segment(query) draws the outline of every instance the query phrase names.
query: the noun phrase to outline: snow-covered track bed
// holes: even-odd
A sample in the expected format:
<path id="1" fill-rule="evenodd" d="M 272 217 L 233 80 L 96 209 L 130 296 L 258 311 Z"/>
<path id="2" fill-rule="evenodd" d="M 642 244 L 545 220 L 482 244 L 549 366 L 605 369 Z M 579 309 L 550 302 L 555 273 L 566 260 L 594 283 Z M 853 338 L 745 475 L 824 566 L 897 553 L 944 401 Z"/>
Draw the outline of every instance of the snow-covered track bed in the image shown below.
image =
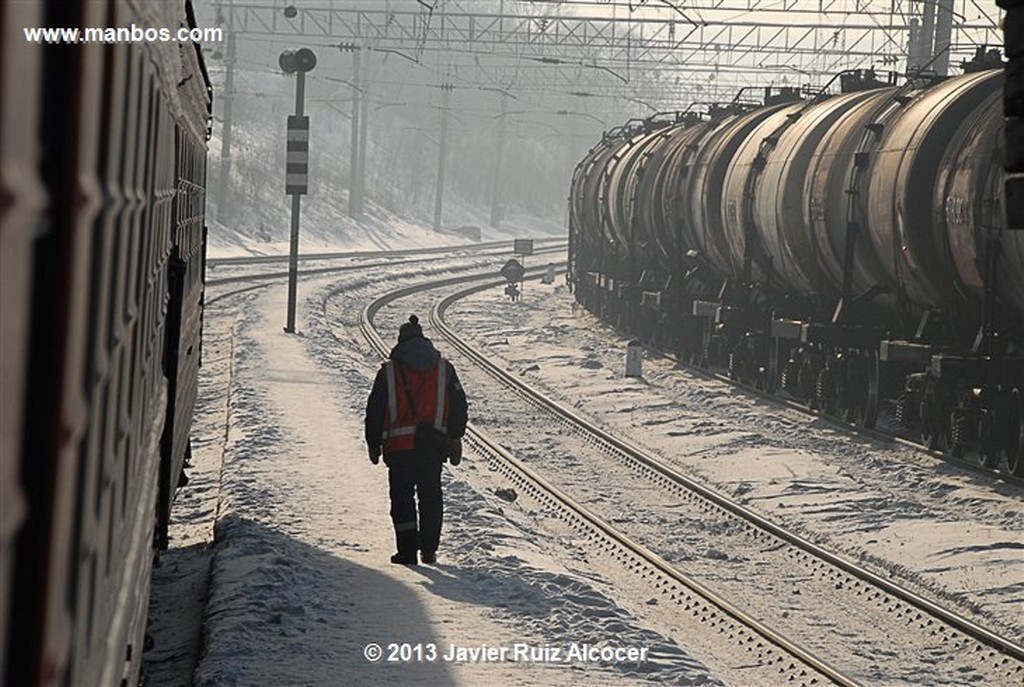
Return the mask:
<path id="1" fill-rule="evenodd" d="M 505 241 L 462 246 L 406 249 L 407 250 L 310 254 L 300 256 L 300 262 L 306 265 L 296 271 L 299 277 L 314 277 L 329 274 L 349 272 L 368 272 L 390 270 L 398 267 L 405 268 L 463 257 L 506 256 L 512 243 Z M 205 282 L 208 288 L 241 284 L 245 285 L 222 292 L 211 291 L 205 301 L 208 306 L 222 300 L 264 288 L 289 277 L 288 271 L 265 271 L 249 272 L 250 267 L 260 268 L 269 263 L 288 262 L 288 256 L 254 256 L 252 257 L 226 258 L 209 261 L 208 266 L 224 265 L 215 278 L 208 276 Z M 536 255 L 556 255 L 564 253 L 566 245 L 562 239 L 539 239 L 540 246 L 536 250 Z M 319 264 L 323 262 L 332 263 L 341 259 L 345 264 Z"/>
<path id="2" fill-rule="evenodd" d="M 489 431 L 546 476 L 636 541 L 646 542 L 676 568 L 683 569 L 735 603 L 858 680 L 873 684 L 917 682 L 932 684 L 1019 684 L 1024 671 L 1024 650 L 1018 644 L 889 579 L 815 545 L 686 476 L 636 446 L 610 434 L 573 411 L 549 399 L 478 352 L 445 326 L 440 313 L 452 302 L 483 286 L 453 295 L 435 306 L 433 321 L 455 347 L 500 382 L 487 384 L 474 377 L 470 388 L 490 399 L 503 396 L 502 415 L 528 417 L 532 428 L 526 437 L 520 425 L 503 429 L 498 422 Z M 524 411 L 524 398 L 533 407 Z"/>
<path id="3" fill-rule="evenodd" d="M 391 251 L 376 251 L 310 254 L 300 255 L 298 275 L 304 277 L 355 271 L 368 272 L 391 269 L 397 266 L 410 266 L 454 258 L 472 256 L 507 256 L 512 244 L 506 241 L 459 246 L 420 248 Z M 288 256 L 255 256 L 240 258 L 225 258 L 208 261 L 207 286 L 218 286 L 238 283 L 269 282 L 287 279 L 289 273 L 287 269 L 283 270 L 266 271 L 265 265 L 289 262 Z M 558 239 L 540 239 L 535 255 L 564 254 L 566 247 L 565 241 Z M 252 290 L 259 287 L 249 286 L 214 297 L 218 299 Z"/>
<path id="4" fill-rule="evenodd" d="M 809 686 L 829 682 L 853 687 L 860 684 L 716 594 L 649 549 L 634 541 L 526 465 L 481 429 L 470 425 L 465 440 L 471 452 L 486 459 L 489 467 L 499 472 L 524 495 L 541 508 L 563 521 L 591 545 L 635 574 L 655 593 L 659 593 L 681 608 L 698 631 L 714 632 L 722 636 L 723 642 L 737 646 L 749 654 L 757 666 L 748 666 L 748 678 L 758 674 L 763 682 Z M 400 289 L 375 300 L 364 308 L 360 321 L 362 334 L 383 357 L 390 349 L 373 323 L 374 315 L 386 305 L 407 296 L 419 293 L 423 287 L 419 285 Z M 451 285 L 474 280 L 472 276 L 451 277 L 430 286 Z"/>
<path id="5" fill-rule="evenodd" d="M 658 353 L 674 361 L 679 367 L 684 368 L 691 373 L 710 380 L 715 380 L 738 388 L 749 394 L 774 405 L 824 421 L 852 435 L 865 437 L 874 440 L 895 443 L 967 469 L 989 480 L 1000 481 L 1024 487 L 1024 477 L 1016 475 L 1007 469 L 1000 467 L 987 467 L 976 460 L 960 456 L 949 450 L 938 450 L 908 436 L 905 431 L 898 431 L 891 425 L 893 431 L 887 431 L 880 427 L 870 428 L 857 423 L 851 422 L 796 401 L 791 400 L 731 377 L 727 373 L 718 372 L 690 363 L 667 351 L 658 350 Z"/>
<path id="6" fill-rule="evenodd" d="M 320 253 L 304 253 L 298 257 L 300 262 L 349 259 L 360 260 L 391 257 L 395 256 L 438 255 L 462 251 L 500 250 L 502 255 L 509 254 L 514 242 L 507 240 L 448 246 L 435 246 L 394 250 L 326 252 Z M 236 257 L 212 258 L 207 261 L 208 266 L 218 267 L 235 265 L 286 264 L 289 260 L 289 255 L 254 255 Z M 567 241 L 563 238 L 541 238 L 533 240 L 535 244 L 546 249 L 556 246 L 563 249 Z"/>

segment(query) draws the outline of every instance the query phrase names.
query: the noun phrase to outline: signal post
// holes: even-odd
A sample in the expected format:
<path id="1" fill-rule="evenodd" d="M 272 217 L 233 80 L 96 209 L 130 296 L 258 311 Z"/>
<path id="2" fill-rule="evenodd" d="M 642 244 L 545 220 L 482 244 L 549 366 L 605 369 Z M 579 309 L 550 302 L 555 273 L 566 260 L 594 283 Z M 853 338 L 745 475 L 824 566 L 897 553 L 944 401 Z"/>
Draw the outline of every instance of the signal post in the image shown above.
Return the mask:
<path id="1" fill-rule="evenodd" d="M 284 329 L 285 333 L 295 333 L 298 247 L 299 241 L 300 199 L 308 190 L 309 126 L 309 117 L 304 115 L 304 98 L 305 74 L 316 66 L 316 55 L 308 47 L 295 51 L 284 51 L 278 61 L 283 71 L 297 74 L 295 114 L 288 117 L 287 130 L 286 175 L 286 195 L 292 196 L 287 317 Z"/>

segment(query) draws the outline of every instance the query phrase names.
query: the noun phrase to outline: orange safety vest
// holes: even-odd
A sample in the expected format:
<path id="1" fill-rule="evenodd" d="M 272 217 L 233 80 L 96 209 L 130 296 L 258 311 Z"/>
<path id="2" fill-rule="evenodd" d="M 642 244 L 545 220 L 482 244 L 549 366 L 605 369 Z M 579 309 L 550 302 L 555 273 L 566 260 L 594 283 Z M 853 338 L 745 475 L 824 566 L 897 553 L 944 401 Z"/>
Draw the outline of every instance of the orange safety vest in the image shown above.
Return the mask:
<path id="1" fill-rule="evenodd" d="M 420 371 L 411 370 L 402 365 L 396 375 L 396 362 L 389 360 L 383 363 L 386 377 L 388 399 L 383 436 L 383 451 L 385 455 L 412 450 L 415 444 L 416 425 L 423 423 L 429 423 L 442 432 L 447 432 L 448 408 L 447 386 L 448 364 L 447 359 L 441 358 L 436 368 Z M 409 403 L 410 394 L 416 411 L 415 417 Z"/>

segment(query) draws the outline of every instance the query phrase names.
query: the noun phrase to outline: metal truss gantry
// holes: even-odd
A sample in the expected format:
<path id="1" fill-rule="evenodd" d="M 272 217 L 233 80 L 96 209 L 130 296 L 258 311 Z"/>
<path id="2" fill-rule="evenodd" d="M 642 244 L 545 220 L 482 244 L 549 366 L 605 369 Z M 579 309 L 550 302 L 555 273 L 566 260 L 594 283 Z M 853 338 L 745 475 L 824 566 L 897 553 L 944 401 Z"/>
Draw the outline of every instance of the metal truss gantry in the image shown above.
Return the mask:
<path id="1" fill-rule="evenodd" d="M 219 11 L 235 33 L 250 35 L 319 37 L 358 42 L 420 61 L 433 51 L 465 56 L 491 55 L 554 66 L 591 65 L 627 83 L 649 69 L 678 72 L 686 70 L 802 74 L 820 76 L 844 69 L 877 66 L 900 70 L 906 65 L 911 20 L 909 3 L 896 0 L 699 0 L 694 3 L 675 3 L 679 11 L 667 11 L 665 4 L 633 2 L 636 12 L 597 3 L 516 3 L 559 11 L 489 14 L 441 9 L 429 11 L 419 4 L 393 1 L 386 7 L 359 9 L 301 6 L 290 19 L 276 6 L 244 2 L 220 6 Z M 977 44 L 999 45 L 998 21 L 972 0 L 962 0 L 953 14 L 952 60 L 971 58 Z M 596 14 L 603 6 L 606 14 Z"/>
<path id="2" fill-rule="evenodd" d="M 500 116 L 509 115 L 507 97 L 524 98 L 537 113 L 591 116 L 624 112 L 623 102 L 632 102 L 632 111 L 646 115 L 700 103 L 730 101 L 742 87 L 777 85 L 823 86 L 842 70 L 872 68 L 900 72 L 915 64 L 910 37 L 921 34 L 921 15 L 927 31 L 929 17 L 946 14 L 949 63 L 970 59 L 979 45 L 1000 45 L 999 11 L 979 4 L 978 0 L 628 0 L 496 0 L 490 3 L 449 0 L 381 0 L 366 7 L 334 6 L 331 0 L 294 0 L 295 5 L 227 0 L 213 5 L 217 24 L 227 27 L 229 56 L 225 63 L 223 162 L 230 161 L 230 119 L 232 55 L 236 39 L 297 40 L 313 48 L 380 56 L 410 65 L 403 77 L 441 90 L 441 131 L 447 124 L 449 94 L 453 88 L 491 90 L 502 94 Z M 390 85 L 383 73 L 370 79 L 355 56 L 352 78 L 352 123 L 366 119 L 370 88 Z M 361 216 L 364 166 L 353 167 L 350 213 Z M 565 103 L 602 98 L 619 100 L 618 104 L 575 108 Z M 353 149 L 365 153 L 365 135 L 353 135 Z M 441 145 L 440 171 L 444 169 L 445 145 Z M 494 184 L 500 187 L 500 163 Z M 439 173 L 439 199 L 444 175 Z M 442 222 L 438 208 L 434 224 Z"/>

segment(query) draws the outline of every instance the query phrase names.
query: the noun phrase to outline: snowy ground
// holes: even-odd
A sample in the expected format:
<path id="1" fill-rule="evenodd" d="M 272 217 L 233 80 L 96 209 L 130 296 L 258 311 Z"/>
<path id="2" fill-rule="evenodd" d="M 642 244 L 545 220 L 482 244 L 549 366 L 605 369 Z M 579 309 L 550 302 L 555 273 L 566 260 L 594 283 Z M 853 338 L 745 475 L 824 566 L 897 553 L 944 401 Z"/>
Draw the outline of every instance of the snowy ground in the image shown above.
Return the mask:
<path id="1" fill-rule="evenodd" d="M 679 468 L 816 541 L 870 563 L 954 603 L 986 625 L 1000 629 L 1010 637 L 1024 637 L 1024 491 L 943 462 L 909 448 L 856 438 L 822 421 L 761 401 L 725 384 L 693 375 L 664 359 L 647 359 L 644 379 L 628 379 L 622 374 L 627 340 L 574 304 L 564 288 L 531 285 L 518 305 L 503 303 L 496 289 L 457 303 L 447 319 L 461 332 L 473 332 L 476 340 L 507 361 L 507 365 L 636 443 L 654 450 Z"/>
<path id="2" fill-rule="evenodd" d="M 285 287 L 274 286 L 215 301 L 207 315 L 202 384 L 189 486 L 179 492 L 173 545 L 155 574 L 155 586 L 175 602 L 158 604 L 153 614 L 157 647 L 148 656 L 151 685 L 190 684 L 186 676 L 200 649 L 198 637 L 175 631 L 205 608 L 204 647 L 194 678 L 201 685 L 300 684 L 559 684 L 576 683 L 751 684 L 743 655 L 715 655 L 710 640 L 687 629 L 677 613 L 606 562 L 590 559 L 572 535 L 519 500 L 511 504 L 500 480 L 471 456 L 457 469 L 445 468 L 446 526 L 440 566 L 407 568 L 386 562 L 394 547 L 387 510 L 386 468 L 370 466 L 361 439 L 363 405 L 377 362 L 354 326 L 358 309 L 372 296 L 418 277 L 425 268 L 409 266 L 404 277 L 355 275 L 302 281 L 299 337 L 282 335 Z M 523 302 L 512 307 L 491 291 L 456 307 L 451 318 L 460 330 L 468 329 L 527 376 L 687 471 L 815 538 L 904 577 L 1019 638 L 1024 582 L 1021 494 L 907 450 L 853 439 L 819 422 L 760 403 L 723 386 L 687 375 L 664 360 L 647 360 L 645 380 L 623 380 L 621 371 L 624 340 L 573 306 L 565 290 L 529 284 Z M 612 648 L 647 648 L 646 661 L 545 663 L 426 660 L 456 647 L 513 647 L 518 643 L 537 648 L 587 644 Z M 363 653 L 370 643 L 405 645 L 414 660 L 369 662 Z"/>
<path id="3" fill-rule="evenodd" d="M 477 243 L 459 231 L 464 228 L 478 229 L 482 241 L 510 240 L 514 238 L 543 237 L 564 237 L 564 227 L 558 222 L 525 216 L 494 229 L 471 208 L 452 202 L 454 219 L 444 225 L 441 232 L 436 232 L 423 223 L 397 216 L 368 199 L 366 215 L 360 222 L 347 217 L 344 206 L 330 200 L 318 198 L 306 198 L 301 217 L 300 251 L 309 253 L 339 251 L 374 251 Z M 224 225 L 210 218 L 208 255 L 210 259 L 255 255 L 287 255 L 290 249 L 287 230 L 279 229 L 270 232 L 251 227 L 237 227 Z M 279 196 L 281 205 L 287 204 L 286 196 Z"/>
<path id="4" fill-rule="evenodd" d="M 668 640 L 633 626 L 627 616 L 583 578 L 571 574 L 514 522 L 503 516 L 499 498 L 477 492 L 465 482 L 448 478 L 447 547 L 442 566 L 411 569 L 386 563 L 394 545 L 388 519 L 385 469 L 369 465 L 361 442 L 361 406 L 374 361 L 354 346 L 348 353 L 352 366 L 339 375 L 318 365 L 308 354 L 306 341 L 284 337 L 270 323 L 283 306 L 281 289 L 259 298 L 240 329 L 229 436 L 227 445 L 211 597 L 207 611 L 207 650 L 197 672 L 197 684 L 335 684 L 340 670 L 352 684 L 405 684 L 414 678 L 428 683 L 477 684 L 484 678 L 503 684 L 561 684 L 570 679 L 565 670 L 611 680 L 614 674 L 650 673 L 674 683 L 704 683 L 704 672 Z M 642 665 L 603 666 L 456 662 L 371 663 L 362 656 L 367 643 L 425 645 L 446 653 L 451 645 L 512 647 L 516 641 L 538 646 L 590 641 L 605 644 L 611 639 L 624 646 L 647 647 L 653 659 Z"/>

